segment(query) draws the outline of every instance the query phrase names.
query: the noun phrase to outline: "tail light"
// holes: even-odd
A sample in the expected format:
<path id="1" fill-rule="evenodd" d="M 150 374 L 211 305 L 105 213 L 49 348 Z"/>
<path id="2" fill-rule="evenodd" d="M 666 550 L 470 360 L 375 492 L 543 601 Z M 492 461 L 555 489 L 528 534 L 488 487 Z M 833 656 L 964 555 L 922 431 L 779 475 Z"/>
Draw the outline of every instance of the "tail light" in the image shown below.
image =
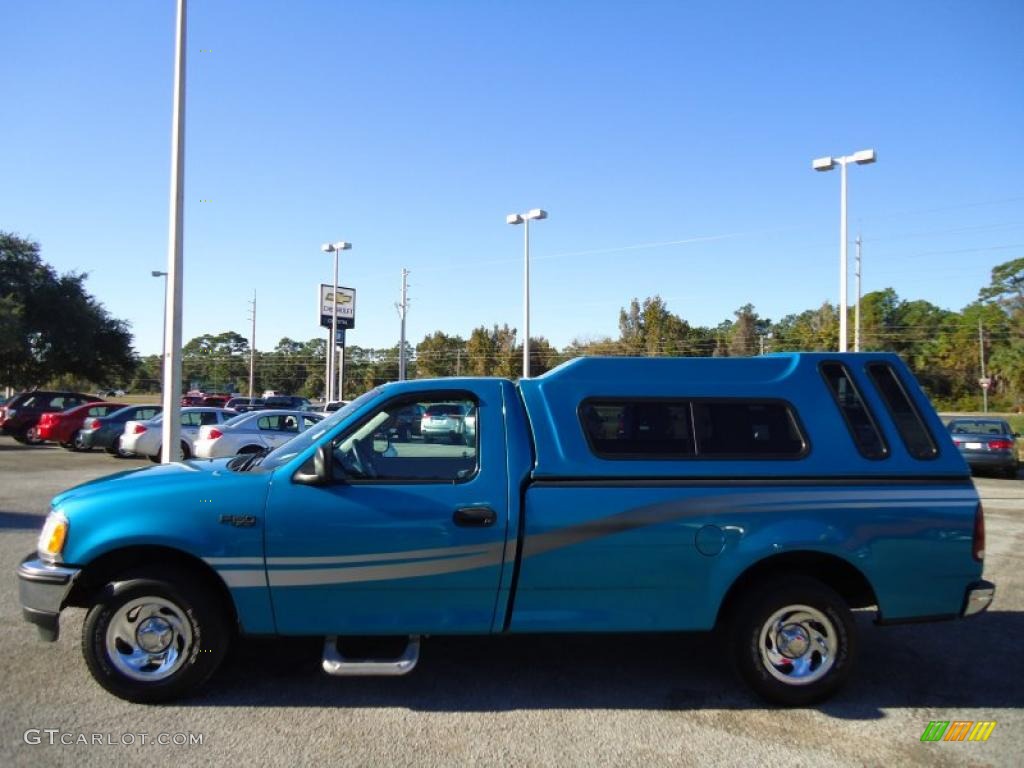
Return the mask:
<path id="1" fill-rule="evenodd" d="M 982 505 L 980 502 L 977 507 L 974 523 L 972 553 L 973 558 L 978 562 L 983 562 L 985 553 L 985 533 L 984 514 Z"/>
<path id="2" fill-rule="evenodd" d="M 56 420 L 56 415 L 52 413 L 45 413 L 41 415 L 39 422 L 40 425 L 49 425 Z"/>
<path id="3" fill-rule="evenodd" d="M 220 430 L 216 428 L 211 428 L 207 434 L 207 439 L 217 439 L 223 436 L 223 434 Z"/>
<path id="4" fill-rule="evenodd" d="M 144 425 L 140 424 L 135 424 L 132 431 L 133 434 L 141 434 L 147 431 L 147 429 Z"/>
<path id="5" fill-rule="evenodd" d="M 992 450 L 1011 450 L 1013 447 L 1013 441 L 1001 439 L 999 440 L 993 440 L 989 442 L 989 448 Z"/>
<path id="6" fill-rule="evenodd" d="M 100 429 L 101 425 L 99 419 L 94 419 L 89 423 L 88 428 L 92 430 L 96 430 Z"/>

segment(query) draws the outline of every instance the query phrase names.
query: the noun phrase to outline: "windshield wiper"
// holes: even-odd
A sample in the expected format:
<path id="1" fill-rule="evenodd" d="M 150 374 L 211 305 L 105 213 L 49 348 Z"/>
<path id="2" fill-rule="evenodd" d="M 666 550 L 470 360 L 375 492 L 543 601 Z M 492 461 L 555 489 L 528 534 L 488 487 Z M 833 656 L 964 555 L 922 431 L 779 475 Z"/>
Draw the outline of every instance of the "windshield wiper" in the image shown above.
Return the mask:
<path id="1" fill-rule="evenodd" d="M 258 451 L 237 456 L 229 462 L 227 466 L 232 470 L 242 472 L 247 471 L 258 465 L 272 449 L 265 447 Z"/>

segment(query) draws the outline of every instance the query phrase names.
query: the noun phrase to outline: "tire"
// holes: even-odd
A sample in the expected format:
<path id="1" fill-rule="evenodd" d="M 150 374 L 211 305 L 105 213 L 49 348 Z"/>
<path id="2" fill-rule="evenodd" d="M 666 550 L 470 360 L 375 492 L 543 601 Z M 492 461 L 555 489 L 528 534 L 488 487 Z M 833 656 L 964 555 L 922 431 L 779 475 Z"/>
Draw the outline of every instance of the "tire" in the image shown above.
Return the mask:
<path id="1" fill-rule="evenodd" d="M 24 431 L 19 431 L 10 433 L 12 438 L 17 442 L 21 444 L 28 444 L 28 440 L 26 436 Z"/>
<path id="2" fill-rule="evenodd" d="M 243 455 L 256 453 L 264 449 L 260 446 L 256 445 L 246 445 L 237 451 L 235 455 Z"/>
<path id="3" fill-rule="evenodd" d="M 225 607 L 211 594 L 211 590 L 177 568 L 153 568 L 126 574 L 122 579 L 107 584 L 90 607 L 83 626 L 82 650 L 89 672 L 103 688 L 119 698 L 138 703 L 158 703 L 186 696 L 201 687 L 218 668 L 226 653 L 231 635 L 225 617 Z M 154 647 L 146 648 L 138 634 L 145 622 L 152 620 L 148 640 Z M 139 656 L 128 655 L 134 650 Z"/>
<path id="4" fill-rule="evenodd" d="M 760 696 L 770 702 L 786 706 L 802 706 L 822 701 L 837 692 L 850 675 L 856 655 L 857 641 L 852 615 L 844 600 L 833 590 L 819 581 L 798 574 L 771 580 L 754 588 L 740 599 L 730 619 L 729 634 L 732 656 L 740 677 Z M 788 649 L 782 645 L 788 639 Z"/>
<path id="5" fill-rule="evenodd" d="M 162 446 L 156 454 L 148 457 L 152 462 L 157 464 L 161 463 L 162 459 Z"/>
<path id="6" fill-rule="evenodd" d="M 33 445 L 40 445 L 45 442 L 39 437 L 37 426 L 31 426 L 25 430 L 24 435 L 26 444 Z"/>
<path id="7" fill-rule="evenodd" d="M 70 451 L 74 451 L 76 450 L 73 443 L 59 442 L 59 446 L 66 450 Z"/>
<path id="8" fill-rule="evenodd" d="M 192 456 L 191 450 L 188 444 L 184 440 L 181 443 L 181 449 L 182 461 L 189 460 Z"/>
<path id="9" fill-rule="evenodd" d="M 80 430 L 75 432 L 72 439 L 72 450 L 79 452 L 86 452 L 91 451 L 91 446 L 86 446 L 82 438 L 81 432 Z"/>

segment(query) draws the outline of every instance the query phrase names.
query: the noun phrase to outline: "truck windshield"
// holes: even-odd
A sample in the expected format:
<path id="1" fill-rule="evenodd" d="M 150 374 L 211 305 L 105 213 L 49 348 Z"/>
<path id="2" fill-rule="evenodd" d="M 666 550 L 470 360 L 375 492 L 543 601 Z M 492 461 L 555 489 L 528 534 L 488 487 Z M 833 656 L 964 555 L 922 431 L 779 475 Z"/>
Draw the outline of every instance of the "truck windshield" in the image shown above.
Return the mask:
<path id="1" fill-rule="evenodd" d="M 306 449 L 333 429 L 337 424 L 362 407 L 365 403 L 378 397 L 381 393 L 381 388 L 374 388 L 353 400 L 323 420 L 302 432 L 263 457 L 249 464 L 238 465 L 239 469 L 268 471 L 278 468 Z"/>

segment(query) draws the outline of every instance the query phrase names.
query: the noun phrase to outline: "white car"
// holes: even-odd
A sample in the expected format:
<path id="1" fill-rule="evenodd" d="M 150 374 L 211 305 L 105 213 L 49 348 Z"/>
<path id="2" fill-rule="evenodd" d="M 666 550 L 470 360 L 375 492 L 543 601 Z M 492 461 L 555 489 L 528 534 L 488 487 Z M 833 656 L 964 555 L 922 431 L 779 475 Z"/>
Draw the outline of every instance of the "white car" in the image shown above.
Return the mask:
<path id="1" fill-rule="evenodd" d="M 119 445 L 121 453 L 149 457 L 153 462 L 161 461 L 162 435 L 162 414 L 144 421 L 132 420 L 127 421 Z M 190 459 L 194 454 L 193 445 L 201 426 L 221 424 L 238 415 L 234 410 L 210 407 L 183 407 L 181 411 L 181 446 L 183 459 Z"/>
<path id="2" fill-rule="evenodd" d="M 420 429 L 424 442 L 431 443 L 434 439 L 455 444 L 463 443 L 466 429 L 465 418 L 467 410 L 466 406 L 460 403 L 436 403 L 428 406 L 422 415 Z"/>
<path id="3" fill-rule="evenodd" d="M 241 414 L 222 425 L 201 426 L 194 444 L 194 456 L 201 458 L 211 458 L 230 457 L 238 454 L 253 453 L 278 447 L 323 419 L 321 414 L 291 410 L 264 410 Z"/>

